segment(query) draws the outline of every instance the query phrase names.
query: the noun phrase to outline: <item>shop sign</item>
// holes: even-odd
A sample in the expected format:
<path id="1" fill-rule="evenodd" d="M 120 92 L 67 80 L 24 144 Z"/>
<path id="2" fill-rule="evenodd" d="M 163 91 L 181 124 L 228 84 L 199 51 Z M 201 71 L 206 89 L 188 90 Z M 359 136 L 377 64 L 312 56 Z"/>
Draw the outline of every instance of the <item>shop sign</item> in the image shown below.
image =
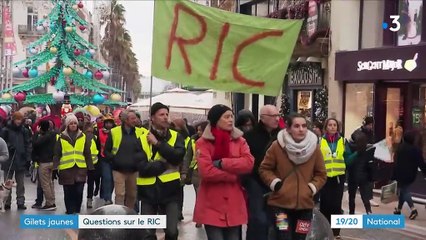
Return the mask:
<path id="1" fill-rule="evenodd" d="M 420 108 L 416 107 L 415 106 L 412 110 L 412 123 L 413 127 L 417 128 L 420 127 L 421 127 L 422 119 L 422 112 Z"/>
<path id="2" fill-rule="evenodd" d="M 336 53 L 336 80 L 344 81 L 385 80 L 399 80 L 422 79 L 426 79 L 426 68 L 419 67 L 426 65 L 426 45 L 422 44 L 423 45 L 417 45 L 398 47 L 374 49 L 346 52 L 340 52 Z"/>
<path id="3" fill-rule="evenodd" d="M 308 37 L 310 37 L 317 31 L 318 25 L 318 5 L 317 0 L 310 0 L 309 3 L 308 12 L 308 16 L 306 24 L 306 29 Z"/>
<path id="4" fill-rule="evenodd" d="M 321 87 L 323 83 L 323 71 L 321 67 L 321 63 L 308 62 L 306 63 L 297 63 L 293 65 L 289 66 L 289 69 L 287 74 L 288 84 L 289 87 Z"/>

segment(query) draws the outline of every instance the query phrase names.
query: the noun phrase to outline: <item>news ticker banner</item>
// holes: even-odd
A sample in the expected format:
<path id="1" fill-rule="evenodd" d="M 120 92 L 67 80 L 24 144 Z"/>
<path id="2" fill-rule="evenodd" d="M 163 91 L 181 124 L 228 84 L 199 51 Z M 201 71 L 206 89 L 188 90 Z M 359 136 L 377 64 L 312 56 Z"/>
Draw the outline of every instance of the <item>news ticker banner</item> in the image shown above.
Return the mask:
<path id="1" fill-rule="evenodd" d="M 375 229 L 396 228 L 405 228 L 405 219 L 404 215 L 331 215 L 331 228 L 352 229 Z"/>
<path id="2" fill-rule="evenodd" d="M 47 228 L 52 229 L 166 229 L 166 215 L 20 215 L 20 228 L 25 229 L 45 229 Z"/>

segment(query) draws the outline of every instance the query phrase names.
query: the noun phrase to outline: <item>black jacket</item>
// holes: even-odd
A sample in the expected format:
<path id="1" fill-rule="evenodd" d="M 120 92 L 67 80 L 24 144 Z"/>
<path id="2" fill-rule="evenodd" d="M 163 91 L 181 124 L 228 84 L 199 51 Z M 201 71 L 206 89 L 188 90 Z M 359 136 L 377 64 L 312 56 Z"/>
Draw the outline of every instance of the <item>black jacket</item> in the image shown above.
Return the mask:
<path id="1" fill-rule="evenodd" d="M 2 170 L 8 171 L 9 167 L 13 159 L 13 164 L 10 170 L 22 171 L 26 170 L 26 164 L 31 161 L 31 154 L 32 150 L 30 133 L 28 129 L 22 126 L 16 126 L 13 122 L 9 121 L 6 127 L 2 129 L 1 136 L 7 144 L 9 153 L 9 159 L 6 163 L 2 164 Z"/>
<path id="2" fill-rule="evenodd" d="M 146 158 L 139 163 L 139 177 L 152 177 L 160 175 L 170 167 L 176 167 L 180 165 L 186 152 L 184 139 L 182 135 L 178 133 L 175 145 L 171 146 L 166 142 L 172 137 L 169 130 L 165 136 L 159 136 L 155 131 L 151 130 L 151 131 L 156 137 L 159 142 L 158 146 L 152 146 L 153 156 L 158 152 L 162 157 L 163 159 L 155 161 L 148 161 Z M 154 185 L 139 187 L 139 195 L 143 202 L 154 204 L 165 203 L 172 201 L 177 201 L 179 197 L 180 185 L 180 179 L 171 182 L 163 183 L 157 178 L 156 182 Z"/>
<path id="3" fill-rule="evenodd" d="M 403 184 L 410 184 L 414 182 L 417 176 L 418 168 L 422 170 L 423 174 L 426 174 L 426 165 L 423 158 L 421 149 L 418 148 L 411 144 L 404 142 L 399 147 L 396 152 L 395 161 L 395 165 L 393 175 L 393 179 L 397 181 L 398 183 Z"/>
<path id="4" fill-rule="evenodd" d="M 53 131 L 49 131 L 45 133 L 40 132 L 33 135 L 33 143 L 32 160 L 39 163 L 48 163 L 53 161 L 54 151 L 55 146 L 56 142 L 56 133 Z"/>
<path id="5" fill-rule="evenodd" d="M 142 149 L 141 143 L 140 139 L 136 135 L 135 128 L 131 128 L 129 132 L 126 131 L 124 126 L 121 126 L 122 133 L 122 137 L 120 145 L 116 154 L 112 154 L 112 148 L 113 146 L 111 132 L 109 134 L 105 146 L 104 152 L 105 156 L 105 160 L 112 162 L 112 169 L 117 171 L 130 173 L 138 171 L 138 166 L 140 161 L 145 160 L 146 162 L 146 156 Z"/>
<path id="6" fill-rule="evenodd" d="M 355 184 L 361 184 L 373 181 L 373 178 L 375 169 L 374 166 L 375 162 L 374 158 L 374 154 L 375 148 L 372 148 L 367 151 L 357 152 L 350 164 L 347 164 L 348 183 Z"/>
<path id="7" fill-rule="evenodd" d="M 277 135 L 280 129 L 278 128 L 274 130 L 270 133 L 266 130 L 264 125 L 262 121 L 258 121 L 260 122 L 249 132 L 245 133 L 244 137 L 249 145 L 251 154 L 254 156 L 255 160 L 253 170 L 251 176 L 257 180 L 260 184 L 264 185 L 259 176 L 258 170 L 260 165 L 264 158 L 267 150 L 273 141 L 277 140 Z"/>

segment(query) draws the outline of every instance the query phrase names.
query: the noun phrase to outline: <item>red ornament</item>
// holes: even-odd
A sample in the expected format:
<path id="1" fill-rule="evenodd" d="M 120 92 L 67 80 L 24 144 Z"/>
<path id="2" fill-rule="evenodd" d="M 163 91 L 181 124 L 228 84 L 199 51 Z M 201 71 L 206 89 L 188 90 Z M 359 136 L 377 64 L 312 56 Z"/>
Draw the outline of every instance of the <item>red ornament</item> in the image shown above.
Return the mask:
<path id="1" fill-rule="evenodd" d="M 56 82 L 56 81 L 55 77 L 51 77 L 50 82 L 51 85 L 54 86 Z"/>
<path id="2" fill-rule="evenodd" d="M 84 6 L 82 2 L 80 1 L 78 4 L 79 9 L 80 8 L 83 8 Z"/>
<path id="3" fill-rule="evenodd" d="M 79 28 L 82 32 L 83 31 L 87 28 L 83 25 L 80 25 Z"/>
<path id="4" fill-rule="evenodd" d="M 21 102 L 25 101 L 26 97 L 26 94 L 23 92 L 20 92 L 16 93 L 14 97 L 15 101 L 20 102 Z"/>
<path id="5" fill-rule="evenodd" d="M 74 51 L 74 55 L 77 56 L 78 56 L 82 53 L 81 52 L 79 49 L 75 49 Z"/>
<path id="6" fill-rule="evenodd" d="M 23 77 L 28 78 L 29 76 L 28 69 L 26 69 L 22 71 L 22 73 Z"/>
<path id="7" fill-rule="evenodd" d="M 99 69 L 95 74 L 95 79 L 100 80 L 104 77 L 103 76 L 102 72 L 99 71 Z"/>

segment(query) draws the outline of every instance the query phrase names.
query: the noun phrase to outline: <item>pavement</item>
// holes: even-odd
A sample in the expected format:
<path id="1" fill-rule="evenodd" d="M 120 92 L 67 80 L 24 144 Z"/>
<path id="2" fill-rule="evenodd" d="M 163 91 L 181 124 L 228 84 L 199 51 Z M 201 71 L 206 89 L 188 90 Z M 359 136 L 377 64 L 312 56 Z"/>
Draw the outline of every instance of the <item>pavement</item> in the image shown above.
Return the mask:
<path id="1" fill-rule="evenodd" d="M 30 182 L 29 178 L 26 178 L 26 205 L 28 209 L 24 211 L 17 211 L 15 202 L 12 202 L 12 209 L 4 213 L 0 213 L 0 240 L 19 240 L 23 239 L 28 240 L 76 240 L 77 233 L 73 230 L 59 230 L 45 229 L 41 230 L 31 229 L 19 229 L 19 222 L 20 214 L 64 214 L 65 210 L 62 186 L 56 184 L 55 188 L 57 211 L 43 211 L 31 209 L 31 205 L 35 202 L 36 194 L 36 184 Z M 426 233 L 426 210 L 424 205 L 416 204 L 419 214 L 416 220 L 410 220 L 406 216 L 406 228 L 397 230 L 381 229 L 364 230 L 360 229 L 349 230 L 345 229 L 341 232 L 343 239 L 354 240 L 374 239 L 397 240 L 397 239 L 412 240 L 425 239 Z M 195 193 L 192 186 L 185 186 L 184 219 L 179 226 L 179 239 L 187 240 L 207 240 L 204 229 L 202 228 L 195 228 L 195 223 L 192 222 L 193 207 L 195 202 Z M 378 207 L 373 208 L 373 212 L 379 214 L 392 214 L 396 203 L 386 205 L 382 204 Z M 94 198 L 94 209 L 86 209 L 86 203 L 83 199 L 82 214 L 89 214 L 94 211 L 97 207 L 103 206 L 103 201 L 98 198 Z M 364 209 L 360 198 L 358 197 L 356 202 L 360 215 Z M 346 192 L 342 203 L 345 210 L 348 205 Z M 160 229 L 157 234 L 159 240 L 164 240 L 164 235 Z M 408 206 L 404 206 L 403 213 L 408 217 L 409 211 Z M 15 199 L 15 191 L 11 197 Z M 83 197 L 86 198 L 86 189 Z M 375 201 L 380 202 L 376 196 Z"/>

